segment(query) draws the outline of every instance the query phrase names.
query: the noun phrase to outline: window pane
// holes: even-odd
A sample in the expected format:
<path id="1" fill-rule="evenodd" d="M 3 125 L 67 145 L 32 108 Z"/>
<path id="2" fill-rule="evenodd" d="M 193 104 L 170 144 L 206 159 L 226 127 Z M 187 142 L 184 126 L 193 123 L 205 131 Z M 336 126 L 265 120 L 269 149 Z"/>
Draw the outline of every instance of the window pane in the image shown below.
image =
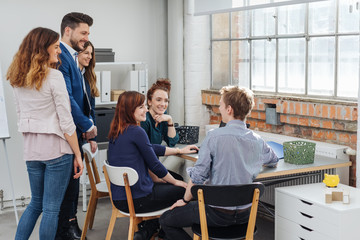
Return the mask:
<path id="1" fill-rule="evenodd" d="M 340 33 L 349 32 L 358 32 L 359 30 L 359 10 L 356 5 L 360 4 L 359 3 L 355 3 L 355 1 L 339 1 L 339 31 Z"/>
<path id="2" fill-rule="evenodd" d="M 227 41 L 216 41 L 212 43 L 212 88 L 218 89 L 229 84 L 229 42 Z"/>
<path id="3" fill-rule="evenodd" d="M 261 36 L 274 35 L 275 33 L 275 17 L 274 19 L 275 13 L 275 9 L 273 8 L 267 8 L 263 9 L 253 10 L 252 29 L 252 35 L 255 36 Z"/>
<path id="4" fill-rule="evenodd" d="M 357 97 L 358 92 L 359 74 L 359 36 L 345 36 L 343 37 L 339 37 L 338 63 L 338 78 L 337 80 L 338 96 L 347 97 Z"/>
<path id="5" fill-rule="evenodd" d="M 230 37 L 229 32 L 229 13 L 222 13 L 218 14 L 213 14 L 212 17 L 212 38 L 216 39 L 223 38 L 228 38 Z"/>
<path id="6" fill-rule="evenodd" d="M 250 79 L 249 70 L 250 59 L 249 55 L 249 45 L 248 41 L 233 41 L 232 44 L 232 73 L 233 85 L 237 85 L 250 88 L 249 79 Z"/>
<path id="7" fill-rule="evenodd" d="M 330 33 L 334 33 L 335 31 L 335 15 L 336 11 L 335 4 L 335 0 L 332 0 L 328 1 L 324 1 L 312 3 L 309 4 L 309 34 Z"/>
<path id="8" fill-rule="evenodd" d="M 300 5 L 295 5 L 284 7 L 280 7 L 278 10 L 278 30 L 279 34 L 293 34 L 304 33 L 305 31 L 305 27 L 304 29 L 305 23 L 305 4 L 298 4 Z"/>
<path id="9" fill-rule="evenodd" d="M 233 12 L 232 15 L 232 33 L 231 37 L 233 38 L 237 38 L 248 37 L 249 35 L 249 23 L 248 25 L 249 19 L 249 15 L 248 11 L 243 11 L 239 12 Z"/>
<path id="10" fill-rule="evenodd" d="M 264 40 L 254 40 L 252 43 L 252 66 L 251 70 L 252 88 L 253 90 L 268 91 L 275 91 L 275 71 L 276 41 L 274 40 L 270 41 Z"/>
<path id="11" fill-rule="evenodd" d="M 309 94 L 316 95 L 323 95 L 334 96 L 334 74 L 335 42 L 334 37 L 322 37 L 320 38 L 311 38 L 309 42 L 309 62 L 308 85 L 308 90 Z"/>
<path id="12" fill-rule="evenodd" d="M 279 39 L 279 43 L 278 48 L 279 52 L 278 59 L 278 84 L 279 92 L 298 93 L 305 94 L 305 43 L 305 39 L 301 38 L 302 39 Z"/>

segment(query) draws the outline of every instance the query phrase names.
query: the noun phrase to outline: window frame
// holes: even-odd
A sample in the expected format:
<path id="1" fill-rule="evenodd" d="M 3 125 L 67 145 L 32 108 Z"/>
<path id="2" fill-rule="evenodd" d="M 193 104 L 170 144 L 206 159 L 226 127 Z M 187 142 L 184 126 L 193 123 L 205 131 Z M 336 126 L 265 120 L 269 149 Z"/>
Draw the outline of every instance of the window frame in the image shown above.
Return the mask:
<path id="1" fill-rule="evenodd" d="M 356 32 L 339 33 L 339 8 L 340 10 L 339 0 L 335 0 L 335 29 L 334 33 L 310 34 L 309 31 L 309 3 L 305 3 L 305 26 L 304 33 L 298 34 L 278 34 L 278 19 L 275 19 L 275 34 L 273 35 L 252 36 L 252 13 L 249 13 L 246 17 L 248 26 L 246 26 L 249 30 L 249 37 L 232 38 L 232 16 L 233 12 L 228 12 L 229 30 L 229 38 L 213 38 L 213 15 L 210 16 L 210 67 L 211 71 L 210 78 L 210 83 L 211 89 L 218 89 L 213 87 L 214 86 L 213 73 L 213 46 L 214 42 L 227 41 L 229 47 L 228 60 L 229 64 L 228 68 L 229 74 L 228 84 L 233 85 L 233 68 L 232 46 L 234 41 L 249 41 L 249 80 L 248 78 L 249 86 L 246 87 L 252 88 L 252 63 L 253 40 L 267 40 L 276 41 L 275 72 L 275 91 L 265 91 L 253 90 L 254 92 L 267 94 L 272 93 L 281 96 L 292 96 L 327 99 L 344 100 L 356 101 L 357 97 L 348 97 L 338 96 L 338 65 L 339 58 L 338 54 L 339 46 L 339 37 L 348 36 L 356 36 L 360 38 L 360 31 Z M 333 38 L 335 42 L 334 63 L 334 78 L 333 95 L 319 95 L 309 94 L 309 78 L 308 80 L 309 72 L 309 40 L 312 38 L 319 38 L 322 37 L 329 37 Z M 279 39 L 290 39 L 292 38 L 305 39 L 305 47 L 306 51 L 305 56 L 305 89 L 304 93 L 297 93 L 279 92 L 279 74 L 278 70 L 279 66 L 279 47 L 278 43 Z M 279 9 L 276 6 L 275 11 L 277 17 L 278 15 Z"/>

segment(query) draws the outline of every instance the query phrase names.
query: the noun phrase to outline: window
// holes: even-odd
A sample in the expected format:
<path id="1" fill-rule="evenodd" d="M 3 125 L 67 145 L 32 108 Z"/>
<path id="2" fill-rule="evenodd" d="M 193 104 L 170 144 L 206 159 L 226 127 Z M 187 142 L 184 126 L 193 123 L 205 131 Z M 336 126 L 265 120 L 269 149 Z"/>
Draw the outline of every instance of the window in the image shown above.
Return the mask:
<path id="1" fill-rule="evenodd" d="M 213 14 L 211 18 L 212 66 L 212 88 L 217 89 L 225 85 L 232 84 L 248 87 L 256 91 L 303 95 L 336 98 L 357 98 L 358 94 L 359 74 L 359 2 L 348 0 L 332 0 L 317 2 L 237 12 Z"/>

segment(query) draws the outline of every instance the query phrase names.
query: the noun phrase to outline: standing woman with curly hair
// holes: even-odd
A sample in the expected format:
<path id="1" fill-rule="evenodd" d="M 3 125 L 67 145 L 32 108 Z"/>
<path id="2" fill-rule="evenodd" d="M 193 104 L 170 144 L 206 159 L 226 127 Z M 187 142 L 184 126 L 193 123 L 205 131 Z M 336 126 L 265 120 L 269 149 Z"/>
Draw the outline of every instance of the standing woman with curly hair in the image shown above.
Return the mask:
<path id="1" fill-rule="evenodd" d="M 30 31 L 21 44 L 7 72 L 7 78 L 14 89 L 18 119 L 18 130 L 23 134 L 24 144 L 24 159 L 26 163 L 31 189 L 31 201 L 21 217 L 16 233 L 15 240 L 29 239 L 39 215 L 43 212 L 39 232 L 40 240 L 55 239 L 60 208 L 71 174 L 73 163 L 75 171 L 73 178 L 79 178 L 82 173 L 83 166 L 76 133 L 76 127 L 72 119 L 69 99 L 62 73 L 54 68 L 58 62 L 58 56 L 61 52 L 59 45 L 59 34 L 49 29 L 39 27 Z"/>

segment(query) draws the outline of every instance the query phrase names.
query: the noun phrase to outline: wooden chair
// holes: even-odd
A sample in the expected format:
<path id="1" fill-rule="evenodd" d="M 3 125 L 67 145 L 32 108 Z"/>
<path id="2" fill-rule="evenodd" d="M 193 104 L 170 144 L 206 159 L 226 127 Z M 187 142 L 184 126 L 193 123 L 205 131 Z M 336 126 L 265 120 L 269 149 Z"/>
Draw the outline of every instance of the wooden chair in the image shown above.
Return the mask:
<path id="1" fill-rule="evenodd" d="M 133 240 L 134 234 L 138 229 L 138 224 L 143 221 L 158 218 L 166 211 L 169 210 L 169 207 L 167 208 L 152 212 L 142 213 L 135 213 L 132 195 L 130 187 L 134 185 L 138 180 L 138 173 L 134 169 L 127 167 L 120 167 L 110 166 L 105 160 L 103 168 L 106 181 L 109 191 L 112 204 L 112 213 L 106 237 L 106 240 L 110 240 L 112 234 L 116 219 L 122 217 L 129 217 L 130 219 L 129 229 L 128 236 L 128 240 Z M 128 203 L 129 213 L 121 211 L 116 208 L 112 200 L 111 188 L 110 187 L 110 182 L 116 185 L 120 186 L 124 186 Z M 154 236 L 151 238 L 154 239 Z"/>
<path id="2" fill-rule="evenodd" d="M 193 240 L 198 240 L 200 239 L 205 240 L 212 239 L 217 240 L 234 239 L 240 239 L 253 240 L 254 233 L 256 230 L 255 224 L 259 199 L 265 189 L 264 185 L 261 183 L 251 183 L 253 184 L 233 185 L 194 185 L 191 189 L 193 197 L 198 200 L 200 219 L 200 224 L 195 224 L 191 227 L 194 234 Z M 244 224 L 225 227 L 208 227 L 206 219 L 205 204 L 222 207 L 239 206 L 248 204 L 252 202 L 250 216 L 248 222 Z"/>
<path id="3" fill-rule="evenodd" d="M 91 192 L 86 215 L 82 232 L 81 240 L 85 239 L 88 228 L 92 230 L 96 210 L 98 199 L 104 197 L 109 197 L 109 192 L 105 181 L 101 181 L 100 178 L 96 162 L 94 157 L 98 154 L 98 150 L 94 153 L 91 152 L 90 145 L 89 143 L 85 143 L 82 147 L 84 153 L 85 163 L 86 167 L 91 188 Z"/>

